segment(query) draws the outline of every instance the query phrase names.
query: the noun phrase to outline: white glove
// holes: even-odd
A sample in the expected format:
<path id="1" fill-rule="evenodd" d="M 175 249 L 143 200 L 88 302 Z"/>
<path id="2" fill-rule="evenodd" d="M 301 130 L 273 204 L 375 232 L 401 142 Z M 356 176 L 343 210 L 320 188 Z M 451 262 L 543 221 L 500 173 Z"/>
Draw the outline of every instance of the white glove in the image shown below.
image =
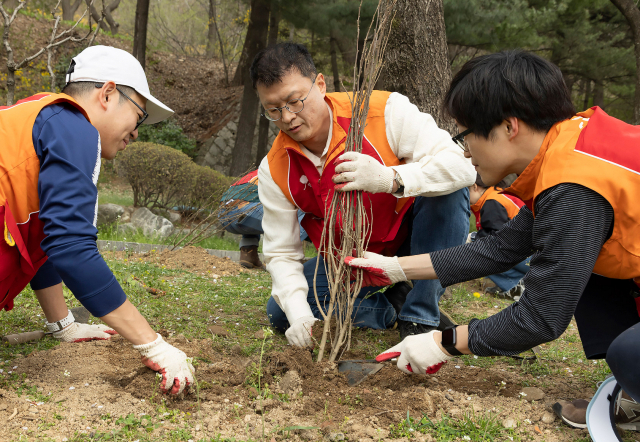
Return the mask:
<path id="1" fill-rule="evenodd" d="M 472 232 L 468 234 L 467 238 L 465 243 L 467 244 L 471 243 L 475 240 L 477 232 Z"/>
<path id="2" fill-rule="evenodd" d="M 312 316 L 304 316 L 293 322 L 285 333 L 286 338 L 291 345 L 299 347 L 313 347 L 312 334 L 312 326 L 318 320 Z"/>
<path id="3" fill-rule="evenodd" d="M 422 373 L 431 374 L 436 373 L 447 360 L 452 358 L 440 349 L 434 338 L 435 330 L 427 333 L 409 336 L 404 339 L 401 343 L 387 350 L 376 357 L 376 361 L 381 362 L 397 357 L 397 367 L 405 373 Z"/>
<path id="4" fill-rule="evenodd" d="M 111 335 L 117 334 L 117 332 L 104 324 L 92 325 L 74 322 L 62 330 L 61 330 L 52 334 L 54 338 L 64 342 L 80 342 L 96 340 L 107 340 L 111 338 Z"/>
<path id="5" fill-rule="evenodd" d="M 397 257 L 387 257 L 371 252 L 364 252 L 364 258 L 346 257 L 344 262 L 349 266 L 361 269 L 363 270 L 363 287 L 387 286 L 399 282 L 407 280 L 405 273 L 400 265 Z"/>
<path id="6" fill-rule="evenodd" d="M 347 191 L 360 190 L 372 193 L 391 193 L 393 188 L 393 181 L 395 174 L 394 170 L 383 165 L 371 156 L 355 152 L 348 152 L 341 155 L 337 161 L 338 164 L 335 169 L 335 174 L 332 179 L 334 183 L 339 185 L 335 186 L 336 190 Z"/>
<path id="7" fill-rule="evenodd" d="M 191 363 L 191 359 L 182 351 L 164 341 L 161 335 L 157 334 L 157 339 L 151 343 L 139 345 L 134 345 L 133 348 L 139 351 L 143 357 L 141 359 L 143 364 L 162 375 L 162 379 L 160 387 L 162 392 L 175 395 L 180 393 L 187 387 L 194 382 L 194 368 Z"/>

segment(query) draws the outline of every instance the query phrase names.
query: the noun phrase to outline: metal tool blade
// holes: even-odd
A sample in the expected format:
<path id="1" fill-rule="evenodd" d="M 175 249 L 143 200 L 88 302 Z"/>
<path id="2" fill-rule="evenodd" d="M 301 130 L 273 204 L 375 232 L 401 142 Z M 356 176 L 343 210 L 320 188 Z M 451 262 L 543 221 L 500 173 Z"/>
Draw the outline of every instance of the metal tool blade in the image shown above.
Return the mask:
<path id="1" fill-rule="evenodd" d="M 362 382 L 369 376 L 374 374 L 381 370 L 384 366 L 384 364 L 379 363 L 372 359 L 370 360 L 344 360 L 338 362 L 338 371 L 345 374 L 347 379 L 348 385 L 352 387 L 358 385 Z"/>

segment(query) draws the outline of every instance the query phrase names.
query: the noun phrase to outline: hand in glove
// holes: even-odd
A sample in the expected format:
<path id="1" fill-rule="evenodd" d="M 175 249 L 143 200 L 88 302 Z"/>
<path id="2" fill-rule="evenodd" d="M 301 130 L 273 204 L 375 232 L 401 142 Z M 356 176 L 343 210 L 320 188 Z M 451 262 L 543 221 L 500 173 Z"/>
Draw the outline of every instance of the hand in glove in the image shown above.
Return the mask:
<path id="1" fill-rule="evenodd" d="M 62 330 L 53 333 L 54 338 L 64 342 L 80 342 L 98 340 L 107 340 L 111 338 L 111 335 L 117 334 L 117 332 L 109 327 L 101 324 L 97 325 L 92 325 L 74 322 Z"/>
<path id="2" fill-rule="evenodd" d="M 338 164 L 335 169 L 335 174 L 332 178 L 336 189 L 342 191 L 360 190 L 372 193 L 391 193 L 393 188 L 393 181 L 395 174 L 394 170 L 383 165 L 371 156 L 355 152 L 348 152 L 341 155 L 337 162 Z"/>
<path id="3" fill-rule="evenodd" d="M 442 351 L 434 338 L 436 330 L 427 333 L 409 336 L 405 338 L 402 342 L 380 354 L 376 357 L 376 361 L 381 362 L 397 357 L 397 367 L 405 373 L 422 373 L 431 374 L 436 373 L 447 360 L 452 357 Z"/>
<path id="4" fill-rule="evenodd" d="M 162 392 L 174 395 L 181 393 L 187 387 L 194 382 L 194 368 L 184 352 L 169 344 L 158 334 L 156 340 L 148 344 L 134 345 L 133 348 L 139 351 L 143 357 L 141 359 L 143 364 L 162 375 L 162 380 L 160 386 Z"/>
<path id="5" fill-rule="evenodd" d="M 364 252 L 364 258 L 346 257 L 344 262 L 349 266 L 363 270 L 363 286 L 367 287 L 378 286 L 387 286 L 399 282 L 407 280 L 406 276 L 398 261 L 398 257 L 387 257 L 371 252 Z"/>
<path id="6" fill-rule="evenodd" d="M 285 333 L 286 338 L 291 345 L 299 347 L 313 347 L 312 334 L 312 327 L 317 319 L 312 316 L 304 316 L 293 322 Z"/>

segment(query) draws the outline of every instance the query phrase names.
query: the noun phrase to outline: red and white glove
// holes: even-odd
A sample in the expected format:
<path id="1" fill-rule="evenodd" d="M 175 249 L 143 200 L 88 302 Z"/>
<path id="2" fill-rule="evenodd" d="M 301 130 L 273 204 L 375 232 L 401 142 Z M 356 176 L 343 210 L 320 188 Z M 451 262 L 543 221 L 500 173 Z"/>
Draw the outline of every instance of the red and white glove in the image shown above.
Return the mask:
<path id="1" fill-rule="evenodd" d="M 452 357 L 442 351 L 434 339 L 435 330 L 427 333 L 409 336 L 405 338 L 402 342 L 380 354 L 376 357 L 376 361 L 380 362 L 389 360 L 397 357 L 397 367 L 405 373 L 422 373 L 431 374 L 436 373 L 447 360 Z"/>
<path id="2" fill-rule="evenodd" d="M 368 287 L 387 286 L 398 282 L 407 281 L 406 275 L 400 265 L 397 257 L 387 257 L 371 252 L 365 252 L 363 258 L 345 257 L 345 263 L 351 267 L 358 268 L 363 270 L 363 286 Z"/>
<path id="3" fill-rule="evenodd" d="M 194 376 L 195 370 L 191 363 L 191 359 L 182 351 L 164 341 L 161 335 L 157 334 L 157 339 L 151 343 L 139 345 L 134 345 L 133 348 L 139 351 L 143 357 L 141 359 L 143 364 L 162 375 L 162 380 L 160 386 L 162 392 L 174 395 L 181 393 L 187 387 L 194 382 Z"/>
<path id="4" fill-rule="evenodd" d="M 313 347 L 312 334 L 312 327 L 317 319 L 312 316 L 304 316 L 293 322 L 285 333 L 285 335 L 290 345 L 301 347 Z"/>
<path id="5" fill-rule="evenodd" d="M 98 340 L 107 340 L 111 338 L 111 336 L 117 334 L 117 332 L 106 325 L 100 324 L 92 325 L 74 322 L 60 331 L 52 333 L 54 338 L 64 342 L 80 342 Z"/>
<path id="6" fill-rule="evenodd" d="M 332 177 L 336 190 L 345 191 L 360 190 L 372 193 L 391 193 L 393 188 L 393 180 L 395 175 L 395 171 L 389 167 L 385 166 L 372 157 L 368 155 L 355 152 L 346 152 L 338 158 L 334 176 Z"/>

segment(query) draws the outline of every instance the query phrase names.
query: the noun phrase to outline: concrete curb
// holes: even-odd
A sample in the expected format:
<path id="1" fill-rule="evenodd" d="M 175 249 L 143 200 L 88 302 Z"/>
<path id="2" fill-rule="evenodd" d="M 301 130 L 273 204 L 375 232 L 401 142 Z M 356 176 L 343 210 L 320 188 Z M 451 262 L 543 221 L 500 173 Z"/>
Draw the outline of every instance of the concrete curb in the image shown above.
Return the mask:
<path id="1" fill-rule="evenodd" d="M 100 251 L 131 251 L 135 253 L 145 253 L 152 250 L 161 251 L 172 248 L 171 246 L 155 244 L 150 244 L 130 242 L 117 241 L 97 240 L 97 246 Z M 240 259 L 240 251 L 219 250 L 213 249 L 203 249 L 212 255 L 223 258 L 228 258 L 233 261 L 238 262 Z M 264 258 L 263 254 L 259 254 L 260 259 L 264 262 Z"/>

